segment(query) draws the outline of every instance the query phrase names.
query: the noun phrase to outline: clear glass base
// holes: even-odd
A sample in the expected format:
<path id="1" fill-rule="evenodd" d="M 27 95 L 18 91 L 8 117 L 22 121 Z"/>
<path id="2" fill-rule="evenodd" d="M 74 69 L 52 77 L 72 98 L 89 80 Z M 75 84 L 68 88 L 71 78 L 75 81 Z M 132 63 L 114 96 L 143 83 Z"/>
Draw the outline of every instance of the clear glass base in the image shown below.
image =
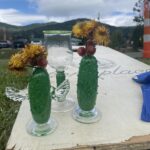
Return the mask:
<path id="1" fill-rule="evenodd" d="M 99 110 L 96 108 L 95 108 L 90 111 L 84 111 L 79 108 L 79 106 L 74 109 L 72 114 L 73 118 L 79 122 L 87 124 L 98 122 L 101 118 L 101 114 Z"/>
<path id="2" fill-rule="evenodd" d="M 37 136 L 43 136 L 53 133 L 57 127 L 58 124 L 57 124 L 56 120 L 51 117 L 47 123 L 42 124 L 38 124 L 33 120 L 32 120 L 27 124 L 26 129 L 27 127 L 27 132 L 32 135 Z"/>
<path id="3" fill-rule="evenodd" d="M 69 111 L 73 109 L 75 105 L 75 103 L 71 98 L 67 98 L 63 101 L 59 101 L 55 100 L 52 102 L 52 111 L 55 112 L 65 112 Z"/>

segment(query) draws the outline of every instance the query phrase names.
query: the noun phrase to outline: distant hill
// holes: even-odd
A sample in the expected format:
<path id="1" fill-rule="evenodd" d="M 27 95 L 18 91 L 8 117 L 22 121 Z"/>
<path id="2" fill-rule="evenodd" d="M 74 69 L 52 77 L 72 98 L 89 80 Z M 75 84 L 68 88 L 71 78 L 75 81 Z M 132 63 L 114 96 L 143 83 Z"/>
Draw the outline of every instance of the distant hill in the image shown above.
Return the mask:
<path id="1" fill-rule="evenodd" d="M 0 22 L 0 30 L 7 29 L 7 30 L 14 31 L 20 29 L 22 27 L 18 26 L 12 25 Z"/>
<path id="2" fill-rule="evenodd" d="M 11 31 L 17 31 L 24 30 L 28 30 L 40 27 L 43 27 L 49 25 L 56 24 L 57 22 L 42 23 L 36 23 L 24 26 L 17 26 L 4 23 L 0 22 L 0 30 L 3 29 L 1 30 L 5 29 Z"/>
<path id="3" fill-rule="evenodd" d="M 13 31 L 19 31 L 23 30 L 26 31 L 30 30 L 31 31 L 35 29 L 39 29 L 43 31 L 44 30 L 55 30 L 59 29 L 64 30 L 68 29 L 66 30 L 71 30 L 72 26 L 77 22 L 79 21 L 90 20 L 88 19 L 74 19 L 76 20 L 72 20 L 61 23 L 56 22 L 40 23 L 36 23 L 24 26 L 18 26 L 12 25 L 5 23 L 0 22 L 0 31 L 2 28 L 2 31 L 5 27 L 6 30 Z"/>
<path id="4" fill-rule="evenodd" d="M 25 38 L 29 40 L 30 40 L 33 38 L 43 38 L 43 31 L 46 30 L 70 30 L 71 32 L 73 25 L 80 21 L 90 20 L 86 18 L 82 18 L 80 19 L 76 19 L 68 21 L 67 21 L 61 23 L 55 22 L 41 23 L 37 23 L 24 26 L 19 26 L 11 25 L 4 23 L 0 23 L 0 30 L 2 30 L 5 28 L 10 34 L 13 38 L 14 40 L 20 38 Z M 125 46 L 127 41 L 131 41 L 132 39 L 133 34 L 135 27 L 117 27 L 106 24 L 102 24 L 104 25 L 109 29 L 111 42 L 112 46 L 111 44 L 112 47 L 116 47 L 116 44 L 118 45 L 118 44 L 123 45 L 123 44 L 120 44 L 123 42 Z M 115 46 L 114 43 L 116 43 Z M 119 44 L 118 42 L 119 40 Z"/>
<path id="5" fill-rule="evenodd" d="M 43 23 L 37 23 L 24 26 L 17 26 L 4 23 L 0 23 L 0 30 L 5 28 L 5 29 L 14 33 L 19 36 L 24 35 L 28 37 L 33 36 L 43 37 L 43 31 L 46 30 L 72 30 L 72 26 L 78 22 L 81 21 L 89 20 L 90 19 L 83 18 L 81 19 L 76 19 L 60 23 L 55 22 Z M 131 31 L 135 28 L 133 27 L 117 27 L 106 24 L 103 24 L 109 29 L 110 33 L 116 30 L 119 30 L 124 33 L 124 32 L 129 31 Z"/>
<path id="6" fill-rule="evenodd" d="M 74 19 L 76 20 L 72 20 L 60 23 L 56 22 L 42 23 L 38 23 L 25 26 L 19 26 L 9 25 L 4 23 L 0 23 L 0 29 L 4 29 L 5 28 L 7 30 L 12 32 L 13 33 L 13 37 L 16 38 L 18 37 L 30 39 L 31 37 L 42 38 L 43 38 L 43 31 L 46 30 L 72 30 L 72 26 L 78 22 L 81 21 L 90 20 L 88 19 Z"/>

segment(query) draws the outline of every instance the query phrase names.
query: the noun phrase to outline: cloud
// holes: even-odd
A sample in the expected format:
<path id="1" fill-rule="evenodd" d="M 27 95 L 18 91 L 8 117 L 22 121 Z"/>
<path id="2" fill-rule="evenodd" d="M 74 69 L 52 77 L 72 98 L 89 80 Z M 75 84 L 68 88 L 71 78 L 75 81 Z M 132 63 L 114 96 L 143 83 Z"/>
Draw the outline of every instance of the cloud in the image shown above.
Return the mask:
<path id="1" fill-rule="evenodd" d="M 22 13 L 19 11 L 15 9 L 11 9 L 12 8 L 8 9 L 0 9 L 0 22 L 2 22 L 14 25 L 23 25 L 35 22 L 48 22 L 48 18 L 46 16 L 42 15 L 35 15 Z"/>
<path id="2" fill-rule="evenodd" d="M 100 13 L 102 20 L 106 23 L 112 24 L 118 26 L 119 24 L 122 25 L 134 25 L 133 21 L 132 23 L 133 17 L 133 7 L 136 1 L 138 0 L 127 0 L 123 1 L 119 0 L 93 0 L 89 1 L 85 0 L 40 0 L 28 0 L 31 4 L 33 6 L 36 8 L 37 8 L 38 13 L 44 14 L 50 18 L 54 18 L 62 20 L 66 20 L 71 19 L 82 17 L 93 18 L 93 19 L 97 18 L 98 13 Z M 119 12 L 122 14 L 112 14 L 115 12 Z"/>
<path id="3" fill-rule="evenodd" d="M 87 16 L 91 16 L 95 13 L 95 9 L 92 9 L 96 7 L 98 8 L 100 3 L 102 3 L 95 0 L 90 1 L 84 0 L 81 1 L 77 0 L 45 0 L 30 0 L 31 3 L 36 5 L 39 13 L 44 13 L 45 15 L 59 17 L 68 17 L 72 16 L 73 17 L 77 16 L 82 15 L 82 16 L 86 14 Z"/>
<path id="4" fill-rule="evenodd" d="M 0 9 L 0 22 L 3 22 L 15 25 L 24 25 L 37 22 L 41 23 L 51 21 L 56 21 L 60 22 L 72 19 L 79 18 L 88 18 L 95 19 L 98 17 L 98 13 L 100 13 L 100 20 L 105 23 L 116 26 L 125 26 L 136 25 L 133 21 L 133 7 L 135 3 L 138 0 L 127 0 L 123 1 L 119 0 L 92 0 L 90 1 L 84 0 L 35 0 L 27 0 L 29 3 L 29 8 L 37 12 L 33 14 L 32 13 L 28 13 L 28 7 L 26 10 L 27 13 L 24 13 L 18 10 L 12 8 L 8 9 Z"/>
<path id="5" fill-rule="evenodd" d="M 117 15 L 111 16 L 107 16 L 103 18 L 101 18 L 101 22 L 114 26 L 133 26 L 137 24 L 133 21 L 133 16 L 126 14 L 119 14 Z"/>

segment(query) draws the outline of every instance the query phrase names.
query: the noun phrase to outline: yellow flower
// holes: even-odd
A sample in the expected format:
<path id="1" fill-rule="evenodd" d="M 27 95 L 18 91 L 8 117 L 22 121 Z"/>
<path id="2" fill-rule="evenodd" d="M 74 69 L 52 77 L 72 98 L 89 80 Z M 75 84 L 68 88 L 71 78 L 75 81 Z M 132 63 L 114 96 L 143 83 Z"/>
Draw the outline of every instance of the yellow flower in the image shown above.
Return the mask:
<path id="1" fill-rule="evenodd" d="M 23 57 L 26 59 L 31 59 L 38 55 L 43 54 L 45 54 L 45 48 L 43 46 L 30 44 L 30 45 L 25 46 L 25 49 L 24 47 L 22 54 L 23 52 Z"/>
<path id="2" fill-rule="evenodd" d="M 90 21 L 88 21 L 84 22 L 83 27 L 84 32 L 88 33 L 87 34 L 87 36 L 90 32 L 94 31 L 94 30 L 98 25 L 98 23 L 94 20 Z"/>
<path id="3" fill-rule="evenodd" d="M 23 57 L 22 53 L 16 53 L 16 54 L 12 56 L 8 64 L 10 69 L 13 70 L 23 70 L 26 64 L 26 61 L 28 60 L 23 59 Z"/>
<path id="4" fill-rule="evenodd" d="M 103 26 L 98 26 L 95 30 L 93 35 L 93 39 L 97 44 L 108 45 L 110 41 L 109 38 L 109 33 L 107 29 Z"/>
<path id="5" fill-rule="evenodd" d="M 73 26 L 72 33 L 73 31 L 73 35 L 79 38 L 87 38 L 90 32 L 92 32 L 97 25 L 97 22 L 93 20 L 92 21 L 88 21 L 80 22 Z"/>
<path id="6" fill-rule="evenodd" d="M 18 53 L 17 53 L 11 57 L 9 62 L 8 64 L 10 69 L 13 70 L 23 70 L 28 63 L 29 63 L 29 64 L 34 66 L 35 64 L 34 65 L 30 63 L 34 61 L 35 61 L 38 56 L 43 55 L 45 58 L 47 54 L 44 47 L 39 45 L 26 45 L 28 46 L 24 46 L 26 47 L 21 50 L 23 51 L 21 51 Z"/>
<path id="7" fill-rule="evenodd" d="M 88 21 L 80 22 L 73 26 L 73 30 L 72 31 L 74 36 L 78 38 L 85 38 L 89 39 L 90 38 L 97 44 L 108 45 L 110 41 L 109 38 L 109 33 L 107 29 L 106 27 L 105 29 L 105 27 L 101 25 L 97 22 L 94 20 L 90 20 L 92 21 Z"/>
<path id="8" fill-rule="evenodd" d="M 79 38 L 82 37 L 80 38 L 86 37 L 86 34 L 84 33 L 82 27 L 83 29 L 83 24 L 84 23 L 80 22 L 73 26 L 73 27 L 72 31 L 74 36 Z"/>

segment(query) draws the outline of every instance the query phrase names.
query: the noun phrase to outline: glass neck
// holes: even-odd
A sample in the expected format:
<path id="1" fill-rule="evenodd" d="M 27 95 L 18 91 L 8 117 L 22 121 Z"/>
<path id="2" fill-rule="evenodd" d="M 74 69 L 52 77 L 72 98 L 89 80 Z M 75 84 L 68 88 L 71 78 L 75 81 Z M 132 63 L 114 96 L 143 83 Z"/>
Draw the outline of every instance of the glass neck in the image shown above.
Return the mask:
<path id="1" fill-rule="evenodd" d="M 57 71 L 56 76 L 57 88 L 63 81 L 64 83 L 64 81 L 66 77 L 65 76 L 65 72 L 63 71 Z"/>

